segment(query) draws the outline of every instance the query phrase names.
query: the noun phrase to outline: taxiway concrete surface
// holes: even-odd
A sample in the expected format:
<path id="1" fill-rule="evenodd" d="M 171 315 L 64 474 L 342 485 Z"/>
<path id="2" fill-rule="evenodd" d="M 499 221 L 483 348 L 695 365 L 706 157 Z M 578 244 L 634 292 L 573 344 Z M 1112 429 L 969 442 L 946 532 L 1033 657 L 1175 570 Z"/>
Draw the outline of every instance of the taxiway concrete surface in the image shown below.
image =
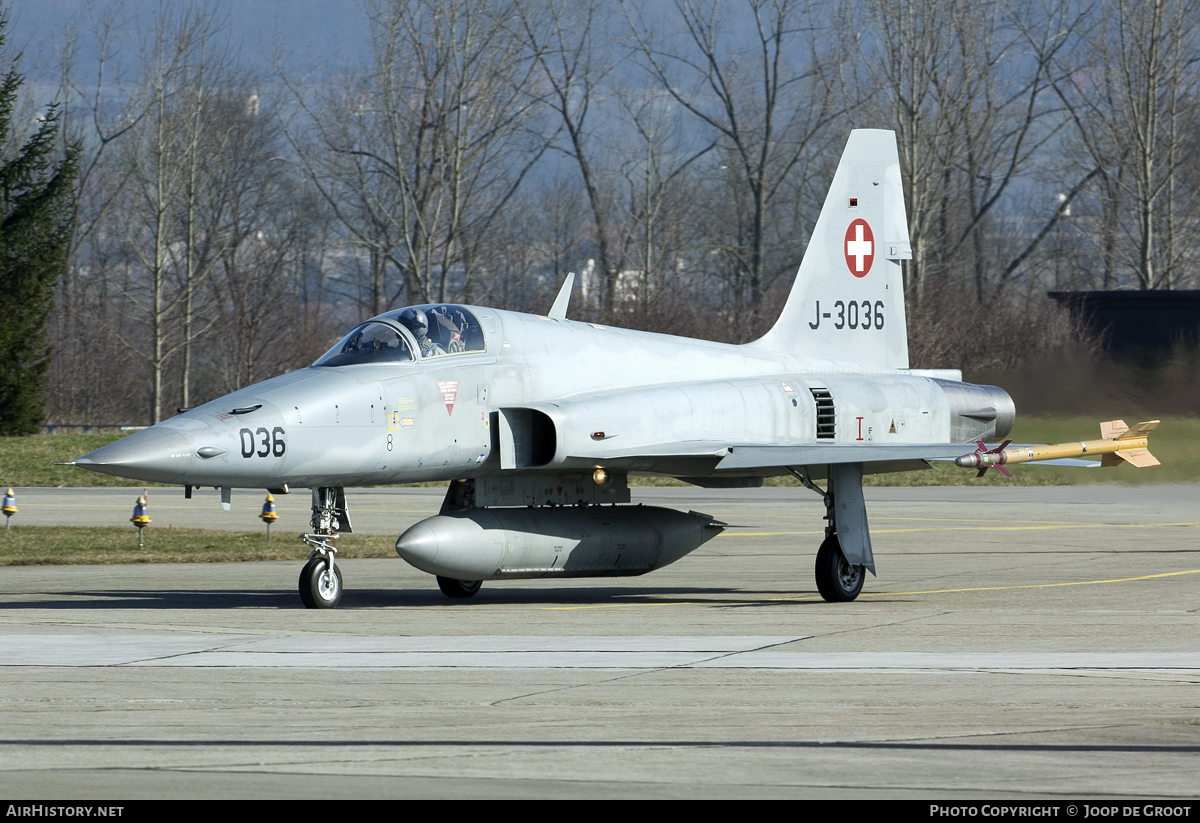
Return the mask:
<path id="1" fill-rule="evenodd" d="M 732 525 L 727 532 L 671 567 L 640 578 L 489 583 L 469 602 L 444 599 L 429 577 L 395 560 L 346 560 L 343 608 L 330 612 L 304 611 L 294 590 L 304 549 L 294 562 L 103 566 L 7 567 L 0 593 L 0 795 L 36 799 L 178 797 L 517 797 L 1196 798 L 1200 784 L 1200 488 L 1193 486 L 871 489 L 867 492 L 878 572 L 855 604 L 824 604 L 815 592 L 811 566 L 823 526 L 820 500 L 800 490 L 637 489 L 640 502 L 705 511 Z M 37 490 L 18 490 L 21 523 L 127 523 L 137 489 Z M 260 495 L 236 492 L 228 515 L 211 492 L 190 502 L 166 489 L 150 491 L 154 524 L 255 529 Z M 432 490 L 357 490 L 349 495 L 356 530 L 395 533 L 436 510 L 442 493 Z M 303 529 L 309 497 L 304 491 L 281 499 L 278 535 Z"/>

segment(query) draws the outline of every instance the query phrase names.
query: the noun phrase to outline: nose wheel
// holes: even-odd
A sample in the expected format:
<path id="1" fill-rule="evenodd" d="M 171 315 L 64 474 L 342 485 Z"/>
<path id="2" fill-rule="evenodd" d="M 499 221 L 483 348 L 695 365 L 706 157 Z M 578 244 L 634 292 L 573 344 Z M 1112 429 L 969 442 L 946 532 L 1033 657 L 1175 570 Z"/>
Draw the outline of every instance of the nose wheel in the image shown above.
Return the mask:
<path id="1" fill-rule="evenodd" d="M 318 555 L 311 558 L 302 569 L 299 579 L 299 594 L 306 608 L 313 609 L 333 609 L 339 604 L 343 589 L 342 572 L 333 564 L 332 557 L 323 557 Z"/>
<path id="2" fill-rule="evenodd" d="M 312 550 L 306 564 L 300 573 L 298 585 L 300 597 L 305 607 L 311 609 L 330 609 L 338 607 L 343 589 L 342 573 L 335 563 L 338 534 L 352 532 L 343 489 L 339 487 L 312 488 L 312 532 L 300 535 L 300 540 Z"/>

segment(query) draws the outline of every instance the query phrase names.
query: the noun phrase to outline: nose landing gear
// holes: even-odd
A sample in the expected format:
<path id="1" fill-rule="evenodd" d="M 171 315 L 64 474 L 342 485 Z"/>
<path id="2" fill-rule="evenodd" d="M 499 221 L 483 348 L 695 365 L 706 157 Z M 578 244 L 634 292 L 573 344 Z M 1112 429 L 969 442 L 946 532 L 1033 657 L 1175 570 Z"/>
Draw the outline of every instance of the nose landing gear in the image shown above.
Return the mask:
<path id="1" fill-rule="evenodd" d="M 312 488 L 312 533 L 301 534 L 300 539 L 313 550 L 300 574 L 298 585 L 301 600 L 307 609 L 335 609 L 340 602 L 343 589 L 343 580 L 341 570 L 335 566 L 336 543 L 339 532 L 353 533 L 345 503 L 344 488 Z"/>

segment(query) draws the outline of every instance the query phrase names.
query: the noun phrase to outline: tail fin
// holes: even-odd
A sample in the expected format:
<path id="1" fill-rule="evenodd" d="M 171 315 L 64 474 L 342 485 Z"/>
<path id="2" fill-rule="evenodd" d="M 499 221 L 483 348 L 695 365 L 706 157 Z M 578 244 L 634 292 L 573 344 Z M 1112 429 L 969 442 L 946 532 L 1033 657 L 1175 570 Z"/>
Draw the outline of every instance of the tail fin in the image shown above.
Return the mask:
<path id="1" fill-rule="evenodd" d="M 876 368 L 908 368 L 908 351 L 902 275 L 899 259 L 912 259 L 895 133 L 882 130 L 853 130 L 848 141 L 782 314 L 768 334 L 749 345 Z"/>

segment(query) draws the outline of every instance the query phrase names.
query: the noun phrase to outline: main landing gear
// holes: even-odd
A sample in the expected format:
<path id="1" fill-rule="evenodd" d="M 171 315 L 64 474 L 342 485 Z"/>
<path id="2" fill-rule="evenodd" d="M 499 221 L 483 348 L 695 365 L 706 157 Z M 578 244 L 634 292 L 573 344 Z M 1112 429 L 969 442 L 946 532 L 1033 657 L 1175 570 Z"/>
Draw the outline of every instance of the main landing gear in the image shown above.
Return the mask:
<path id="1" fill-rule="evenodd" d="M 816 584 L 823 599 L 829 602 L 847 602 L 855 600 L 861 591 L 865 580 L 865 567 L 861 565 L 853 565 L 848 562 L 842 551 L 836 533 L 826 537 L 822 543 L 816 558 Z"/>
<path id="2" fill-rule="evenodd" d="M 455 480 L 450 482 L 439 513 L 444 514 L 471 509 L 475 507 L 475 480 Z M 442 593 L 449 598 L 460 599 L 471 598 L 480 591 L 482 580 L 466 581 L 437 575 L 436 580 Z"/>
<path id="3" fill-rule="evenodd" d="M 336 543 L 339 532 L 353 533 L 346 507 L 344 488 L 312 488 L 312 506 L 311 533 L 302 534 L 299 539 L 312 549 L 308 560 L 300 573 L 298 585 L 301 600 L 307 609 L 331 609 L 337 607 L 342 596 L 343 586 L 342 573 L 335 563 Z"/>
<path id="4" fill-rule="evenodd" d="M 479 590 L 481 586 L 481 581 L 463 581 L 441 576 L 437 576 L 437 582 L 440 589 L 445 596 L 452 598 L 469 598 L 474 596 Z"/>
<path id="5" fill-rule="evenodd" d="M 822 496 L 826 506 L 826 526 L 825 537 L 816 556 L 815 575 L 818 590 L 824 600 L 830 602 L 850 602 L 857 598 L 863 587 L 867 569 L 874 573 L 874 565 L 862 488 L 862 464 L 835 464 L 828 467 L 829 481 L 827 490 L 820 489 L 810 480 L 806 468 L 790 471 L 806 487 Z"/>

